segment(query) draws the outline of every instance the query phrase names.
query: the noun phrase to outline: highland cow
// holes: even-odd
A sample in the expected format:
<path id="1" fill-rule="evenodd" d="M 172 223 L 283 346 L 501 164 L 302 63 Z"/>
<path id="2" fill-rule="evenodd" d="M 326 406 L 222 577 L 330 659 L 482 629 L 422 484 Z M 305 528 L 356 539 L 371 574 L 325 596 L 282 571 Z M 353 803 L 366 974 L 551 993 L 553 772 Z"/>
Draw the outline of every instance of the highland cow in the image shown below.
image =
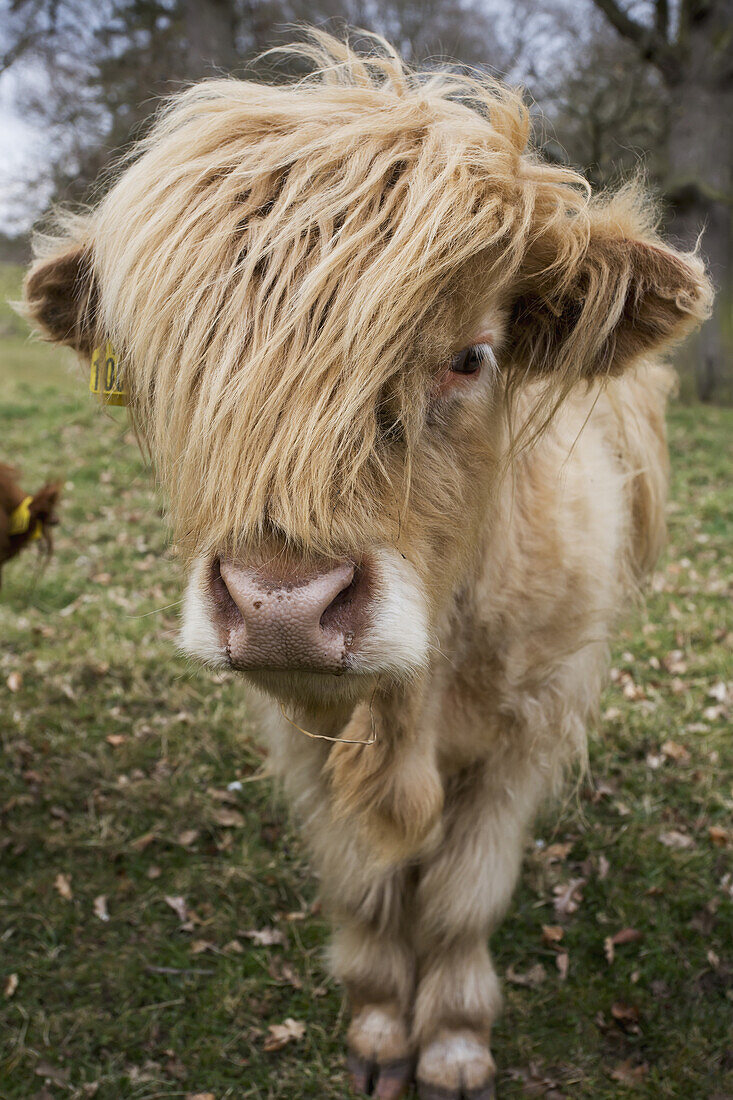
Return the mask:
<path id="1" fill-rule="evenodd" d="M 213 666 L 238 670 L 253 687 L 263 735 L 311 850 L 334 929 L 330 959 L 350 999 L 349 1062 L 356 1086 L 388 1100 L 416 1081 L 422 1098 L 483 1098 L 494 1092 L 490 1032 L 501 998 L 486 939 L 511 901 L 528 826 L 571 762 L 582 756 L 607 663 L 607 638 L 661 550 L 667 467 L 663 411 L 672 376 L 655 354 L 690 331 L 709 311 L 710 289 L 701 260 L 663 244 L 638 185 L 599 199 L 575 171 L 542 162 L 528 147 L 530 121 L 520 96 L 491 80 L 449 72 L 413 73 L 384 42 L 366 54 L 317 32 L 295 54 L 314 63 L 314 74 L 287 86 L 218 79 L 187 89 L 168 105 L 96 209 L 65 221 L 40 247 L 26 284 L 27 310 L 41 332 L 88 357 L 95 345 L 111 339 L 121 359 L 134 424 L 167 497 L 174 535 L 190 567 L 181 636 L 183 650 Z"/>
<path id="2" fill-rule="evenodd" d="M 20 488 L 18 471 L 13 467 L 0 463 L 0 586 L 2 581 L 2 568 L 5 563 L 15 557 L 33 542 L 39 542 L 48 558 L 53 551 L 52 528 L 58 524 L 57 510 L 62 486 L 62 482 L 48 482 L 34 495 L 28 495 Z"/>

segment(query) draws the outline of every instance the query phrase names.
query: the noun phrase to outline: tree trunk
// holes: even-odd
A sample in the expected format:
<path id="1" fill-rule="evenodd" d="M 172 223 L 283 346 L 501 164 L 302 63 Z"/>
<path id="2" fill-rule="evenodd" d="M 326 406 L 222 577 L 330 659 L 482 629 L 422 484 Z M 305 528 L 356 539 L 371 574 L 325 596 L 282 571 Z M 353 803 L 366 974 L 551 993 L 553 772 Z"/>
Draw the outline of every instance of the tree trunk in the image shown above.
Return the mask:
<path id="1" fill-rule="evenodd" d="M 234 0 L 182 0 L 183 23 L 188 49 L 188 65 L 192 79 L 218 74 L 227 76 L 237 63 L 236 38 L 238 22 L 237 6 Z"/>
<path id="2" fill-rule="evenodd" d="M 733 0 L 716 0 L 712 3 L 699 1 L 688 26 L 680 28 L 680 63 L 678 75 L 670 84 L 671 106 L 668 195 L 672 205 L 671 234 L 684 246 L 691 249 L 702 232 L 701 251 L 708 264 L 717 292 L 714 314 L 689 347 L 695 358 L 695 376 L 700 400 L 709 401 L 719 394 L 724 383 L 730 388 L 733 355 Z"/>

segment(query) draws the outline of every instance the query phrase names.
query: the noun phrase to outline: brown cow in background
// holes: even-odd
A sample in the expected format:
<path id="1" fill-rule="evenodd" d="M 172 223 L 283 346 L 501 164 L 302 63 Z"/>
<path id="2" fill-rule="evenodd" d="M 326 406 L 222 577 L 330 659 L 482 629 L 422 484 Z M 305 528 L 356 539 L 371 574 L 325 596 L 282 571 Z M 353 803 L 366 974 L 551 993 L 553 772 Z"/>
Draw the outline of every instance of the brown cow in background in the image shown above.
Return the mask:
<path id="1" fill-rule="evenodd" d="M 52 552 L 53 545 L 50 529 L 58 523 L 56 510 L 61 490 L 62 482 L 48 482 L 34 495 L 27 495 L 18 483 L 19 472 L 13 467 L 0 463 L 0 585 L 2 581 L 2 567 L 9 560 L 14 557 L 32 542 L 41 540 L 48 554 Z"/>

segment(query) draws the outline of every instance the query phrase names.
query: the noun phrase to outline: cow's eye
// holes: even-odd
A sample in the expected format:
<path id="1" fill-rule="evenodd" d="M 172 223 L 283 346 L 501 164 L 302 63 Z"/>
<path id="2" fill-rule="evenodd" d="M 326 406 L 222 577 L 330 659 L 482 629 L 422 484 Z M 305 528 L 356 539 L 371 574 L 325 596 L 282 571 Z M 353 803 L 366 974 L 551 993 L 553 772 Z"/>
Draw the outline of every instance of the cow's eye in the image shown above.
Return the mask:
<path id="1" fill-rule="evenodd" d="M 489 345 L 474 345 L 464 349 L 452 358 L 450 368 L 452 373 L 463 375 L 472 375 L 478 373 L 483 363 L 490 359 L 491 351 Z"/>

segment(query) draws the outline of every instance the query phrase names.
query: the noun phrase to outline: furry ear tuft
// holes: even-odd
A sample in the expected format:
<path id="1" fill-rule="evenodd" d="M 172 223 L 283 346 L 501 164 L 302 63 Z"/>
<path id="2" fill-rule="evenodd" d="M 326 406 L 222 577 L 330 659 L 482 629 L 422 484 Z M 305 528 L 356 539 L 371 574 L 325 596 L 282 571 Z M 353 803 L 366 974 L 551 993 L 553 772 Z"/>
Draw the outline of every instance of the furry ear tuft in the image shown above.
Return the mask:
<path id="1" fill-rule="evenodd" d="M 83 354 L 90 354 L 97 342 L 95 333 L 96 295 L 91 266 L 91 250 L 87 244 L 66 239 L 58 242 L 54 250 L 36 260 L 25 278 L 22 312 L 32 325 L 47 339 L 55 343 L 66 345 Z"/>
<path id="2" fill-rule="evenodd" d="M 627 251 L 630 270 L 630 284 L 617 334 L 617 353 L 622 365 L 640 353 L 673 343 L 681 339 L 708 317 L 711 309 L 713 294 L 702 260 L 696 255 L 679 253 L 663 245 L 636 241 L 623 241 L 615 244 L 615 248 Z"/>
<path id="3" fill-rule="evenodd" d="M 712 288 L 702 262 L 697 255 L 680 253 L 656 240 L 636 239 L 615 235 L 605 227 L 591 226 L 588 243 L 569 272 L 551 253 L 546 240 L 529 260 L 532 270 L 526 275 L 512 311 L 510 351 L 517 366 L 539 373 L 555 373 L 565 382 L 620 373 L 640 356 L 677 342 L 708 317 L 712 302 Z"/>
<path id="4" fill-rule="evenodd" d="M 43 522 L 50 522 L 53 526 L 56 522 L 56 508 L 58 504 L 63 486 L 63 481 L 48 482 L 34 495 L 30 506 L 31 516 Z"/>

